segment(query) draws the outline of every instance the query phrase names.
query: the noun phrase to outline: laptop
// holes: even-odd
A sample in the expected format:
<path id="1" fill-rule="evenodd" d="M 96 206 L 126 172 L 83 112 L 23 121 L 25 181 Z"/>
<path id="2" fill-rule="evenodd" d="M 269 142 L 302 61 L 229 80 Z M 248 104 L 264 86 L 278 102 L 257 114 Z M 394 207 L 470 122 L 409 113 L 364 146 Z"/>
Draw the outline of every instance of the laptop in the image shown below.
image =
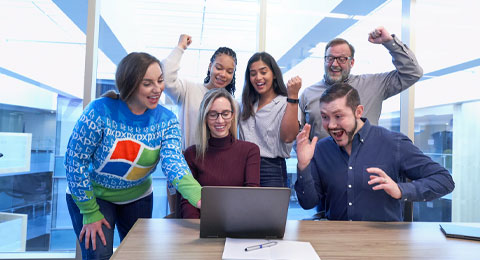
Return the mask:
<path id="1" fill-rule="evenodd" d="M 284 235 L 291 190 L 289 188 L 269 187 L 241 187 L 219 186 L 203 186 L 201 195 L 202 199 L 200 225 L 200 238 L 221 238 L 225 237 L 240 238 L 266 238 L 270 239 L 283 238 Z"/>
<path id="2" fill-rule="evenodd" d="M 459 238 L 464 239 L 475 240 L 480 241 L 480 227 L 474 227 L 472 226 L 460 225 L 443 223 L 439 225 L 441 230 L 445 235 L 446 237 L 453 238 Z"/>

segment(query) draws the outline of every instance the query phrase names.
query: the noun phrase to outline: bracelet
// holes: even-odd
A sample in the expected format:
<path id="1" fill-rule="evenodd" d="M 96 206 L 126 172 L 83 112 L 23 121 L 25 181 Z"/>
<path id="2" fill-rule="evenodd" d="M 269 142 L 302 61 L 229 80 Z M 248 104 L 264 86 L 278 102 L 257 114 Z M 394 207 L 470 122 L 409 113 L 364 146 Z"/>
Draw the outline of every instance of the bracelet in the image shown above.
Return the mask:
<path id="1" fill-rule="evenodd" d="M 299 99 L 295 99 L 287 98 L 287 102 L 296 104 L 299 103 Z"/>

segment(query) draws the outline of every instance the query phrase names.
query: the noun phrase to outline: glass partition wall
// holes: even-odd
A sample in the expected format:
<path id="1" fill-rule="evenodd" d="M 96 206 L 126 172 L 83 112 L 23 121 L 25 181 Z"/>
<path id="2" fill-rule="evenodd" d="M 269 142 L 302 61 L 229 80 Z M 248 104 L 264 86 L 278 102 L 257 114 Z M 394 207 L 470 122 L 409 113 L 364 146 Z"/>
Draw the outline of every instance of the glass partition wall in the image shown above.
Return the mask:
<path id="1" fill-rule="evenodd" d="M 4 252 L 74 252 L 75 239 L 65 201 L 66 184 L 63 163 L 66 146 L 73 127 L 83 109 L 84 68 L 88 1 L 38 0 L 0 0 L 0 24 L 9 26 L 0 26 L 0 142 L 0 218 L 1 232 L 7 232 L 5 226 L 10 227 L 10 232 L 16 232 L 26 223 L 25 241 L 23 249 L 21 241 L 0 247 L 0 258 L 5 258 Z M 176 45 L 181 32 L 193 36 L 193 42 L 182 58 L 180 76 L 201 82 L 205 76 L 211 55 L 219 46 L 229 46 L 237 52 L 238 61 L 235 99 L 240 100 L 247 60 L 257 50 L 260 37 L 265 39 L 265 50 L 277 59 L 286 79 L 296 75 L 303 78 L 303 89 L 323 78 L 323 60 L 325 44 L 332 38 L 342 37 L 350 41 L 356 48 L 354 74 L 382 72 L 393 69 L 390 54 L 381 46 L 367 42 L 367 34 L 377 26 L 382 25 L 402 39 L 402 0 L 366 1 L 359 3 L 345 0 L 327 1 L 247 0 L 241 1 L 218 0 L 150 1 L 124 1 L 102 0 L 100 4 L 100 13 L 96 96 L 113 87 L 116 64 L 129 52 L 146 51 L 163 60 Z M 414 130 L 414 142 L 428 155 L 452 172 L 456 185 L 455 192 L 432 202 L 414 203 L 414 221 L 448 221 L 479 222 L 480 216 L 476 204 L 480 199 L 474 187 L 480 182 L 477 172 L 480 163 L 473 150 L 479 143 L 477 122 L 480 94 L 476 85 L 479 78 L 480 52 L 474 45 L 479 32 L 476 26 L 480 19 L 474 12 L 480 9 L 479 3 L 463 0 L 459 2 L 423 0 L 411 1 L 410 18 L 414 20 L 410 28 L 416 56 L 424 70 L 424 77 L 415 85 Z M 395 131 L 400 129 L 400 98 L 396 96 L 384 102 L 380 125 Z M 155 196 L 154 217 L 160 218 L 168 214 L 164 176 L 159 169 L 154 175 Z M 300 209 L 293 195 L 288 219 L 305 219 L 311 217 L 316 211 Z M 290 184 L 296 179 L 296 156 L 294 152 L 287 162 Z M 161 103 L 176 112 L 176 107 L 163 95 Z M 259 30 L 261 13 L 266 14 L 265 30 Z M 4 216 L 8 215 L 18 217 L 18 221 L 6 222 Z M 260 10 L 262 1 L 266 1 L 266 10 Z"/>

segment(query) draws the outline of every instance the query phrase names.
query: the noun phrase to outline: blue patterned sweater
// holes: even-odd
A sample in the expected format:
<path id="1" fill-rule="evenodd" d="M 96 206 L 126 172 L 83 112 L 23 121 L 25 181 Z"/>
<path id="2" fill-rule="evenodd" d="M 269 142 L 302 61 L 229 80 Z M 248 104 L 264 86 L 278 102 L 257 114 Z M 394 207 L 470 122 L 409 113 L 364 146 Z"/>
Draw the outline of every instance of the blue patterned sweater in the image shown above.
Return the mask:
<path id="1" fill-rule="evenodd" d="M 154 110 L 147 110 L 143 115 L 136 115 L 131 112 L 126 103 L 122 101 L 104 97 L 93 101 L 85 109 L 76 124 L 69 141 L 65 158 L 65 163 L 68 186 L 72 196 L 83 215 L 83 224 L 93 223 L 103 218 L 95 198 L 99 198 L 113 202 L 123 202 L 137 199 L 150 189 L 152 182 L 151 176 L 159 162 L 163 171 L 167 176 L 168 180 L 188 201 L 194 205 L 200 200 L 200 185 L 192 176 L 181 151 L 181 134 L 177 119 L 173 113 L 159 104 Z"/>

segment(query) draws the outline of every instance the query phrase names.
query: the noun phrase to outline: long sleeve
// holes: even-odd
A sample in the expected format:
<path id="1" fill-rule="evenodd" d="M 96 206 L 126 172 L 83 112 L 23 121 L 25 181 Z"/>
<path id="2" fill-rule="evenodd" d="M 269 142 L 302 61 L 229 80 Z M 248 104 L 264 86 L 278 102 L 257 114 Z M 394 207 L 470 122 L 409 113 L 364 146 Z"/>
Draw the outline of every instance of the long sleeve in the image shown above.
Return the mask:
<path id="1" fill-rule="evenodd" d="M 245 182 L 244 186 L 259 187 L 260 185 L 260 151 L 258 146 L 256 145 L 252 145 L 247 155 L 247 159 L 245 167 Z"/>
<path id="2" fill-rule="evenodd" d="M 305 209 L 310 209 L 316 207 L 323 198 L 323 194 L 321 190 L 321 185 L 317 173 L 316 161 L 314 156 L 309 164 L 306 168 L 300 171 L 297 167 L 297 180 L 295 184 L 295 189 L 300 205 Z"/>
<path id="3" fill-rule="evenodd" d="M 186 199 L 193 205 L 196 205 L 200 199 L 201 195 L 201 186 L 192 175 L 181 151 L 181 136 L 177 118 L 173 118 L 167 122 L 167 126 L 164 129 L 161 152 L 160 153 L 160 159 L 162 170 L 167 176 L 168 181 L 174 185 L 174 186 L 182 195 Z"/>
<path id="4" fill-rule="evenodd" d="M 80 210 L 80 212 L 83 216 L 83 223 L 86 224 L 95 222 L 104 218 L 99 209 L 93 190 L 92 184 L 90 180 L 90 175 L 89 168 L 92 161 L 93 155 L 102 140 L 102 132 L 103 122 L 92 102 L 84 111 L 80 118 L 77 122 L 68 143 L 65 159 L 66 176 L 69 189 L 73 198 Z"/>
<path id="5" fill-rule="evenodd" d="M 177 46 L 177 47 L 173 49 L 169 56 L 162 61 L 164 69 L 165 88 L 165 92 L 172 100 L 176 104 L 181 104 L 185 102 L 185 98 L 187 90 L 187 83 L 182 80 L 178 78 L 178 72 L 180 69 L 180 64 L 181 60 L 184 50 Z"/>
<path id="6" fill-rule="evenodd" d="M 384 94 L 384 100 L 403 91 L 411 86 L 420 79 L 423 75 L 423 70 L 420 66 L 413 52 L 402 42 L 398 38 L 394 36 L 392 41 L 383 44 L 389 51 L 392 57 L 392 62 L 396 69 L 387 74 L 382 85 L 386 86 L 385 87 Z"/>
<path id="7" fill-rule="evenodd" d="M 184 50 L 177 46 L 163 62 L 164 66 L 165 90 L 166 95 L 179 107 L 179 111 L 178 116 L 183 137 L 182 142 L 182 149 L 185 149 L 192 145 L 196 144 L 197 141 L 195 135 L 196 125 L 199 115 L 199 108 L 202 100 L 205 94 L 208 90 L 201 81 L 197 83 L 187 80 L 178 78 L 178 72 L 180 68 L 180 61 L 183 54 Z"/>
<path id="8" fill-rule="evenodd" d="M 408 178 L 412 180 L 412 182 L 402 183 L 397 183 L 402 193 L 402 200 L 415 201 L 427 201 L 435 199 L 445 195 L 453 191 L 455 185 L 451 175 L 446 169 L 421 152 L 406 136 L 401 135 L 399 142 L 399 152 L 397 153 L 399 156 L 398 160 L 402 170 Z"/>

